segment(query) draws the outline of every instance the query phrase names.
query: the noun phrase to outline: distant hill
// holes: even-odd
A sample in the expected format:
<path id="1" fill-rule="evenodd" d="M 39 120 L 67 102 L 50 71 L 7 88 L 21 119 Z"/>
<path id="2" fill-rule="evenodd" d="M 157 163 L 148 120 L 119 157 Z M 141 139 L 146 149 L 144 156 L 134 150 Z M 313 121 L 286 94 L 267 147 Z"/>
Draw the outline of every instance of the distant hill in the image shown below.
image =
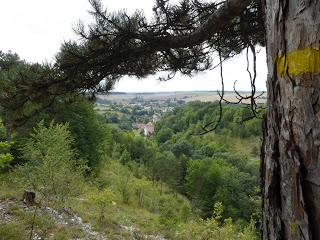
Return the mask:
<path id="1" fill-rule="evenodd" d="M 139 93 L 125 92 L 111 92 L 107 94 L 97 94 L 97 98 L 101 100 L 106 100 L 116 102 L 127 102 L 135 98 L 141 98 L 148 101 L 153 100 L 158 100 L 163 101 L 171 99 L 172 100 L 183 100 L 187 102 L 194 101 L 211 102 L 219 100 L 219 96 L 216 91 L 176 91 L 174 92 L 143 92 Z M 230 101 L 237 101 L 236 94 L 232 91 L 225 91 L 225 98 Z M 266 92 L 256 101 L 259 103 L 266 103 Z M 239 92 L 243 95 L 249 95 L 251 92 Z M 263 93 L 261 92 L 256 94 Z"/>

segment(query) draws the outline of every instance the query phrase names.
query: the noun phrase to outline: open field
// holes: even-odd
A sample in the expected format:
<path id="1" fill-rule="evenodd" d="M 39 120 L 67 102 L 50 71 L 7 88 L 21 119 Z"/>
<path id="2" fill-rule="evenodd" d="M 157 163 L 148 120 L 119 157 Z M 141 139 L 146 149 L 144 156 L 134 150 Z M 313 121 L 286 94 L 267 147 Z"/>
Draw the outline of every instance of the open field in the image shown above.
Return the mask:
<path id="1" fill-rule="evenodd" d="M 168 100 L 182 100 L 186 102 L 195 101 L 201 101 L 206 102 L 215 101 L 219 100 L 219 96 L 217 92 L 211 91 L 190 91 L 186 92 L 182 91 L 181 92 L 165 92 L 143 93 L 120 93 L 112 92 L 106 95 L 100 94 L 97 97 L 101 99 L 116 102 L 123 102 L 121 103 L 129 102 L 133 99 L 137 98 L 141 98 L 148 101 L 153 100 L 163 101 Z M 225 98 L 229 101 L 237 101 L 236 94 L 230 91 L 231 92 L 225 92 Z M 266 103 L 266 92 L 262 96 L 257 99 L 257 103 Z M 241 92 L 241 94 L 245 96 L 249 94 L 249 92 Z M 257 93 L 258 96 L 261 93 Z"/>

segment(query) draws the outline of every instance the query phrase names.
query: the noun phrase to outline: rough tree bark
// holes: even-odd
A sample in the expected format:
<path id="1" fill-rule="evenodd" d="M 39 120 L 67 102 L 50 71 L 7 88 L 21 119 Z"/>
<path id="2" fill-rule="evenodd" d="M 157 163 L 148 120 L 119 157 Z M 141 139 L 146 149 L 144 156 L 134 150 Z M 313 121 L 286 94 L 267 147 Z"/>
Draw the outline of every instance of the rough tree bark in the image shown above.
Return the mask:
<path id="1" fill-rule="evenodd" d="M 320 130 L 320 4 L 320 0 L 266 0 L 265 4 L 266 14 L 266 27 L 268 78 L 267 82 L 268 94 L 268 110 L 264 133 L 264 143 L 262 149 L 262 163 L 263 212 L 262 239 L 320 239 Z"/>

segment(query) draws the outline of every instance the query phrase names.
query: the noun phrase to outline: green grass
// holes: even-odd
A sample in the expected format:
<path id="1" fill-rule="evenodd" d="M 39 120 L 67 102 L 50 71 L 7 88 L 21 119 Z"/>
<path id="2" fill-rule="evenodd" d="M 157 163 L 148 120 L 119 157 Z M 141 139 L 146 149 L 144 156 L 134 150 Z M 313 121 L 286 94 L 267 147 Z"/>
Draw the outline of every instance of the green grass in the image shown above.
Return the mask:
<path id="1" fill-rule="evenodd" d="M 236 154 L 244 155 L 250 159 L 259 159 L 261 141 L 259 137 L 253 137 L 245 139 L 237 138 L 239 137 L 230 139 L 230 145 L 232 145 L 231 152 L 235 153 Z"/>
<path id="2" fill-rule="evenodd" d="M 164 199 L 173 203 L 175 208 L 179 211 L 181 203 L 186 201 L 179 197 L 175 197 L 171 190 L 166 186 L 164 186 L 161 193 L 159 184 L 151 182 L 144 178 L 140 179 L 134 176 L 130 170 L 125 166 L 114 160 L 109 160 L 102 167 L 98 176 L 99 184 L 103 188 L 97 189 L 96 183 L 92 183 L 86 190 L 83 195 L 81 201 L 75 199 L 72 205 L 75 211 L 79 213 L 85 221 L 90 221 L 97 230 L 106 232 L 107 235 L 115 236 L 125 234 L 119 225 L 137 228 L 147 234 L 163 233 L 165 236 L 173 230 L 168 228 L 159 222 L 160 210 L 160 202 Z M 94 200 L 95 196 L 99 199 L 99 194 L 103 193 L 103 189 L 109 189 L 112 193 L 111 199 L 105 201 L 110 203 L 104 208 L 103 215 L 103 222 L 101 219 L 101 208 Z M 129 199 L 128 203 L 124 203 L 120 190 L 123 184 L 129 184 L 128 189 Z M 143 203 L 139 204 L 139 200 L 135 189 L 143 189 Z M 125 175 L 130 177 L 127 183 L 122 181 Z"/>
<path id="3" fill-rule="evenodd" d="M 207 239 L 211 226 L 217 227 L 213 231 L 220 231 L 229 239 L 253 239 L 254 234 L 251 230 L 247 233 L 243 233 L 239 226 L 229 223 L 220 227 L 215 225 L 216 223 L 201 220 L 199 217 L 191 213 L 191 208 L 187 199 L 174 193 L 167 185 L 163 184 L 161 192 L 160 183 L 154 183 L 144 178 L 139 178 L 135 176 L 141 170 L 131 169 L 122 165 L 116 160 L 107 159 L 101 165 L 99 174 L 84 185 L 81 196 L 74 198 L 68 200 L 67 205 L 82 218 L 84 222 L 92 224 L 93 230 L 103 233 L 110 239 L 132 239 L 131 233 L 123 229 L 121 226 L 133 227 L 140 230 L 136 235 L 162 235 L 170 239 Z M 7 224 L 2 224 L 0 228 L 0 240 L 18 240 L 25 239 L 29 236 L 32 223 L 33 211 L 26 212 L 17 205 L 12 205 L 9 209 L 9 213 L 15 220 Z M 61 240 L 84 236 L 84 233 L 79 228 L 68 226 L 63 226 L 54 222 L 52 218 L 45 214 L 36 216 L 34 231 L 44 239 L 52 239 Z M 21 194 L 21 189 L 15 189 L 11 181 L 2 181 L 0 195 L 0 199 L 17 198 Z M 129 201 L 125 203 L 121 191 L 127 183 L 128 187 Z M 142 196 L 137 194 L 137 190 L 143 190 Z M 13 176 L 7 175 L 5 179 L 8 180 Z M 249 238 L 240 238 L 240 232 L 244 236 Z M 127 177 L 129 181 L 123 181 Z M 54 208 L 58 206 L 50 206 Z"/>
<path id="4" fill-rule="evenodd" d="M 26 233 L 25 228 L 22 224 L 16 223 L 1 224 L 1 221 L 0 224 L 0 240 L 20 240 L 27 239 L 27 231 Z"/>

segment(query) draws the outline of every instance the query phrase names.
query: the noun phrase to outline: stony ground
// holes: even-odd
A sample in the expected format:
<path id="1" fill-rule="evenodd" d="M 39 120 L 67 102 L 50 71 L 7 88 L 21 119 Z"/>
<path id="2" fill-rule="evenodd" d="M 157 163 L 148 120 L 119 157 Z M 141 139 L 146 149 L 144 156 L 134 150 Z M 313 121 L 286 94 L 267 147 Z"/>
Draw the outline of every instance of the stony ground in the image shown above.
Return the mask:
<path id="1" fill-rule="evenodd" d="M 70 226 L 81 229 L 84 234 L 85 232 L 85 239 L 107 240 L 107 238 L 101 233 L 94 231 L 92 227 L 89 223 L 84 223 L 81 218 L 77 215 L 69 211 L 64 210 L 59 212 L 49 207 L 41 206 L 43 207 L 37 207 L 36 212 L 37 215 L 44 215 L 51 216 L 55 223 L 59 225 Z M 15 216 L 10 213 L 10 207 L 17 207 L 26 212 L 30 212 L 34 213 L 36 207 L 30 207 L 25 204 L 21 201 L 13 200 L 8 200 L 4 201 L 0 201 L 0 218 L 1 222 L 6 223 L 10 222 L 15 220 Z M 33 239 L 36 240 L 40 240 L 40 238 L 35 231 Z M 76 239 L 79 240 L 81 239 Z"/>
<path id="2" fill-rule="evenodd" d="M 110 239 L 102 233 L 95 231 L 90 223 L 84 223 L 81 217 L 74 213 L 70 211 L 66 210 L 58 211 L 52 208 L 44 206 L 40 206 L 42 207 L 37 207 L 36 212 L 37 216 L 45 215 L 50 216 L 54 221 L 57 225 L 68 226 L 80 229 L 84 233 L 85 237 L 81 238 L 71 239 L 72 240 L 105 240 Z M 0 200 L 0 223 L 4 224 L 7 223 L 12 222 L 17 220 L 15 216 L 11 213 L 10 209 L 13 207 L 18 208 L 25 212 L 34 213 L 36 207 L 32 206 L 28 206 L 21 201 L 15 200 Z M 130 237 L 130 239 L 149 240 L 167 240 L 160 235 L 147 235 L 143 234 L 140 230 L 131 226 L 126 226 L 120 225 L 120 230 L 126 232 Z M 32 240 L 42 240 L 42 239 L 37 232 L 34 232 Z"/>

